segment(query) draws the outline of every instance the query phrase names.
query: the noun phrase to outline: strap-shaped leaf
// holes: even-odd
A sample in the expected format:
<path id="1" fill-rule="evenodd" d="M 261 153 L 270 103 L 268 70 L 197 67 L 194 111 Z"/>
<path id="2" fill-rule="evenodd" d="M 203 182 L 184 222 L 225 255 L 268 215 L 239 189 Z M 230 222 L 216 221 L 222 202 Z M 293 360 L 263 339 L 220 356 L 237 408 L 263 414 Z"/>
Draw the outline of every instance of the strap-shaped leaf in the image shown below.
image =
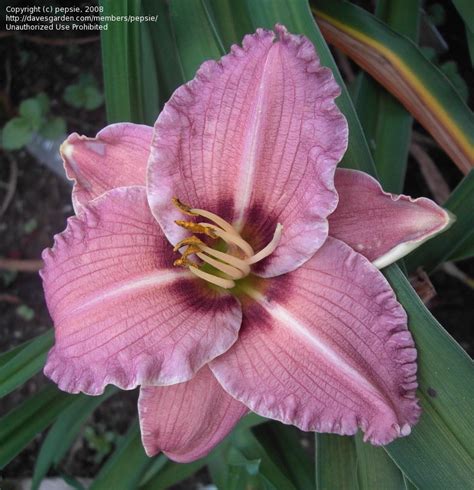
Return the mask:
<path id="1" fill-rule="evenodd" d="M 348 2 L 337 0 L 316 0 L 314 4 L 314 10 L 320 27 L 327 41 L 341 49 L 392 93 L 433 136 L 461 170 L 466 174 L 474 164 L 474 117 L 443 73 L 428 60 L 411 40 L 396 33 L 368 12 Z"/>
<path id="2" fill-rule="evenodd" d="M 103 395 L 96 397 L 92 397 L 84 395 L 78 395 L 73 401 L 59 416 L 49 431 L 47 436 L 43 443 L 36 459 L 33 477 L 31 486 L 31 490 L 36 490 L 40 485 L 42 480 L 52 466 L 58 464 L 72 445 L 83 425 L 95 409 L 113 394 L 117 392 L 117 389 L 113 387 L 108 387 Z"/>
<path id="3" fill-rule="evenodd" d="M 104 86 L 106 99 L 107 117 L 109 122 L 130 121 L 141 122 L 142 113 L 140 92 L 136 85 L 140 77 L 137 64 L 137 58 L 139 46 L 139 41 L 136 28 L 127 22 L 110 22 L 107 30 L 102 31 L 101 40 L 104 80 Z M 101 2 L 104 15 L 127 15 L 132 13 L 129 0 L 119 0 L 115 2 Z"/>
<path id="4" fill-rule="evenodd" d="M 315 476 L 314 471 L 314 467 L 308 452 L 302 445 L 302 440 L 301 435 L 296 428 L 282 424 L 278 422 L 270 422 L 270 423 L 256 427 L 254 431 L 255 436 L 260 444 L 275 464 L 280 468 L 285 468 L 285 472 L 297 488 L 303 490 L 312 490 L 314 487 Z"/>
<path id="5" fill-rule="evenodd" d="M 0 469 L 4 467 L 8 463 L 32 441 L 35 436 L 49 426 L 62 411 L 74 401 L 75 396 L 60 392 L 55 386 L 47 386 L 39 392 L 26 400 L 19 406 L 0 419 Z"/>
<path id="6" fill-rule="evenodd" d="M 470 0 L 453 0 L 453 3 L 458 11 L 463 20 L 465 24 L 466 38 L 469 50 L 471 62 L 471 65 L 474 66 L 474 14 L 473 5 Z"/>
<path id="7" fill-rule="evenodd" d="M 359 490 L 357 471 L 357 459 L 354 438 L 329 434 L 316 434 L 316 486 L 317 490 L 330 490 L 334 489 L 355 490 Z"/>
<path id="8" fill-rule="evenodd" d="M 211 11 L 205 1 L 200 2 L 183 0 L 173 0 L 170 4 L 170 17 L 174 33 L 176 44 L 184 71 L 186 80 L 191 80 L 202 62 L 207 59 L 217 59 L 225 53 L 225 49 L 221 38 L 218 31 Z M 192 37 L 188 34 L 191 32 L 194 34 Z"/>
<path id="9" fill-rule="evenodd" d="M 0 398 L 11 392 L 41 370 L 44 365 L 47 353 L 53 342 L 53 331 L 50 330 L 44 333 L 9 352 L 3 354 L 0 358 Z"/>
<path id="10" fill-rule="evenodd" d="M 142 476 L 149 466 L 152 464 L 153 460 L 146 455 L 142 445 L 138 420 L 130 428 L 124 438 L 123 438 L 110 458 L 102 468 L 90 487 L 90 490 L 128 490 L 133 488 L 137 488 Z"/>
<path id="11" fill-rule="evenodd" d="M 414 337 L 418 349 L 419 363 L 419 391 L 423 412 L 420 420 L 409 437 L 398 439 L 385 448 L 397 464 L 416 486 L 429 489 L 466 488 L 472 483 L 474 463 L 474 427 L 468 415 L 473 413 L 474 387 L 474 368 L 470 358 L 439 324 L 425 307 L 397 266 L 393 265 L 383 270 L 408 314 L 410 329 Z"/>
<path id="12" fill-rule="evenodd" d="M 359 435 L 355 437 L 355 442 L 357 462 L 357 473 L 359 485 L 359 490 L 371 490 L 375 488 L 380 488 L 386 490 L 405 490 L 406 483 L 406 479 L 399 469 L 384 450 L 383 448 L 375 447 L 362 441 L 362 437 Z"/>
<path id="13" fill-rule="evenodd" d="M 256 480 L 265 488 L 295 490 L 297 487 L 292 483 L 290 475 L 285 466 L 278 465 L 270 456 L 249 429 L 244 429 L 234 432 L 228 458 L 228 462 L 235 466 L 241 466 L 249 476 L 257 476 Z M 235 478 L 235 474 L 229 473 L 230 479 L 236 481 L 242 480 Z M 242 488 L 234 484 L 234 488 Z"/>
<path id="14" fill-rule="evenodd" d="M 143 13 L 146 15 L 158 15 L 159 29 L 156 24 L 149 24 L 148 28 L 152 49 L 152 56 L 156 63 L 156 74 L 158 87 L 154 87 L 155 90 L 159 89 L 160 97 L 160 107 L 166 102 L 176 88 L 187 81 L 183 65 L 179 51 L 176 45 L 174 27 L 170 10 L 170 6 L 169 2 L 152 0 L 142 0 Z M 153 123 L 159 113 L 155 113 Z"/>
<path id="15" fill-rule="evenodd" d="M 399 193 L 403 191 L 409 147 L 411 138 L 412 117 L 401 104 L 368 74 L 361 72 L 357 81 L 354 103 L 368 141 L 371 142 L 371 149 L 377 169 L 379 179 L 385 191 Z M 378 0 L 375 12 L 376 16 L 400 34 L 404 35 L 415 41 L 417 39 L 421 5 L 421 0 Z"/>

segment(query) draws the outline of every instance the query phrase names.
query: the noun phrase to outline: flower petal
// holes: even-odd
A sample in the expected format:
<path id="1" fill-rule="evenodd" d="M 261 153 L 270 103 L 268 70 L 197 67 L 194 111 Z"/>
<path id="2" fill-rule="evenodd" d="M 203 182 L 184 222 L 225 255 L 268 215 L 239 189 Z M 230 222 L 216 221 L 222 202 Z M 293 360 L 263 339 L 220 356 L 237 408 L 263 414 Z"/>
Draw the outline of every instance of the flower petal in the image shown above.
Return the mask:
<path id="1" fill-rule="evenodd" d="M 42 274 L 48 308 L 55 324 L 56 342 L 48 357 L 44 373 L 57 383 L 62 390 L 75 393 L 80 391 L 95 395 L 102 392 L 106 384 L 111 383 L 123 389 L 131 389 L 140 384 L 171 384 L 186 381 L 209 360 L 226 351 L 236 340 L 241 321 L 241 308 L 236 298 L 207 289 L 189 272 L 173 268 L 173 256 L 171 247 L 149 211 L 144 187 L 123 187 L 107 192 L 84 207 L 79 217 L 69 218 L 66 230 L 55 237 L 54 247 L 43 252 L 45 264 Z"/>
<path id="2" fill-rule="evenodd" d="M 340 241 L 329 237 L 321 249 L 304 265 L 292 273 L 269 281 L 263 293 L 254 291 L 252 295 L 255 300 L 243 305 L 244 316 L 239 339 L 230 350 L 210 363 L 210 367 L 225 390 L 258 414 L 293 424 L 304 430 L 352 434 L 360 427 L 365 431 L 365 439 L 375 444 L 386 444 L 398 436 L 407 435 L 418 418 L 419 410 L 415 397 L 416 381 L 416 351 L 406 324 L 406 315 L 382 274 L 362 256 Z"/>
<path id="3" fill-rule="evenodd" d="M 240 418 L 248 412 L 247 407 L 233 398 L 224 391 L 206 365 L 190 381 L 171 386 L 159 387 L 141 387 L 138 405 L 143 444 L 148 455 L 153 456 L 162 450 L 171 459 L 181 463 L 193 461 L 206 455 L 231 431 Z"/>
<path id="4" fill-rule="evenodd" d="M 321 246 L 327 235 L 327 218 L 338 202 L 333 183 L 334 171 L 347 146 L 347 123 L 333 101 L 340 91 L 330 71 L 322 67 L 311 43 L 305 37 L 290 35 L 283 26 L 276 26 L 277 40 L 274 33 L 260 29 L 255 34 L 244 37 L 243 47 L 233 46 L 230 53 L 218 62 L 208 61 L 203 64 L 192 81 L 178 89 L 173 95 L 156 122 L 148 172 L 148 195 L 151 208 L 169 240 L 174 244 L 185 236 L 186 232 L 175 225 L 174 220 L 182 218 L 171 202 L 173 195 L 194 207 L 206 209 L 233 223 L 257 251 L 272 239 L 277 223 L 282 223 L 284 230 L 279 247 L 256 271 L 263 276 L 269 277 L 291 271 L 306 260 Z"/>
<path id="5" fill-rule="evenodd" d="M 426 198 L 413 199 L 404 195 L 396 195 L 384 192 L 378 182 L 367 174 L 356 170 L 338 169 L 335 176 L 336 188 L 339 194 L 339 203 L 334 213 L 329 217 L 330 235 L 343 241 L 365 256 L 379 268 L 384 267 L 406 255 L 427 240 L 442 231 L 451 224 L 452 220 L 448 213 L 432 201 Z"/>
<path id="6" fill-rule="evenodd" d="M 68 178 L 75 181 L 72 197 L 76 213 L 80 210 L 81 206 L 110 189 L 124 186 L 145 185 L 146 169 L 153 129 L 148 126 L 129 123 L 120 123 L 110 125 L 100 131 L 94 139 L 73 132 L 61 146 L 61 153 Z"/>

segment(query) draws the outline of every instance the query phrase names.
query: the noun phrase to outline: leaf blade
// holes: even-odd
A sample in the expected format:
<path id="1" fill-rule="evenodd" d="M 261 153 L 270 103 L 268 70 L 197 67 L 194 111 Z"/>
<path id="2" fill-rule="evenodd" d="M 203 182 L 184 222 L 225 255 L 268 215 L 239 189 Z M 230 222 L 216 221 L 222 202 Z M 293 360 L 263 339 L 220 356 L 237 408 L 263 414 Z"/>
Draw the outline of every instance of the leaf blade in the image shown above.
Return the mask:
<path id="1" fill-rule="evenodd" d="M 347 54 L 392 93 L 433 136 L 461 170 L 465 173 L 469 172 L 473 165 L 472 156 L 474 152 L 474 117 L 453 87 L 439 69 L 435 67 L 411 41 L 399 35 L 366 11 L 348 2 L 337 0 L 318 0 L 314 10 L 323 33 L 328 40 Z"/>

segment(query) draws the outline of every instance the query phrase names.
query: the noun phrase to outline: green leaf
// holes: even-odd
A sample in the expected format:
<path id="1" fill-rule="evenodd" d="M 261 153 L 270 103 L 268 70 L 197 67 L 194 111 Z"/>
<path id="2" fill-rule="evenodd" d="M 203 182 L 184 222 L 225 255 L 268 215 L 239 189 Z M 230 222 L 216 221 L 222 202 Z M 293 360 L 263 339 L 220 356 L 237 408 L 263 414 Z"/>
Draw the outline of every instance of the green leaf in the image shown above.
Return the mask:
<path id="1" fill-rule="evenodd" d="M 48 96 L 44 92 L 40 92 L 42 93 L 37 94 L 35 98 L 40 106 L 41 114 L 44 116 L 48 114 L 50 110 L 50 100 Z"/>
<path id="2" fill-rule="evenodd" d="M 267 422 L 268 420 L 253 413 L 252 412 L 239 421 L 233 432 L 206 457 L 194 462 L 185 464 L 178 464 L 169 460 L 161 454 L 150 467 L 142 479 L 140 486 L 141 490 L 163 490 L 186 479 L 194 473 L 208 464 L 215 470 L 217 464 L 224 462 L 223 455 L 235 434 Z M 221 482 L 226 481 L 227 475 L 226 468 L 221 466 L 220 470 L 223 470 L 224 478 Z"/>
<path id="3" fill-rule="evenodd" d="M 84 87 L 83 92 L 83 99 L 84 97 L 83 107 L 87 110 L 95 110 L 103 104 L 103 95 L 97 87 L 91 85 L 91 86 Z"/>
<path id="4" fill-rule="evenodd" d="M 409 270 L 412 271 L 419 267 L 423 267 L 426 271 L 431 272 L 442 263 L 449 260 L 458 260 L 474 256 L 474 214 L 472 210 L 474 209 L 474 169 L 465 177 L 451 194 L 449 198 L 443 206 L 454 214 L 456 220 L 450 229 L 417 248 L 405 258 L 405 262 Z"/>
<path id="5" fill-rule="evenodd" d="M 427 129 L 465 174 L 472 168 L 472 156 L 474 149 L 474 116 L 442 72 L 425 57 L 417 46 L 407 38 L 398 34 L 368 12 L 347 1 L 337 0 L 317 0 L 314 11 L 327 39 L 338 48 L 345 52 L 366 71 L 376 78 L 392 93 L 396 96 L 419 122 Z"/>
<path id="6" fill-rule="evenodd" d="M 160 28 L 153 26 L 149 28 L 149 33 L 150 47 L 153 53 L 153 58 L 155 62 L 155 68 L 160 98 L 158 102 L 158 107 L 168 100 L 174 90 L 187 81 L 184 72 L 181 59 L 175 41 L 174 28 L 171 17 L 169 2 L 150 0 L 142 0 L 143 11 L 145 15 L 158 15 Z M 156 87 L 153 89 L 158 97 L 158 91 Z M 154 114 L 155 119 L 158 114 Z"/>
<path id="7" fill-rule="evenodd" d="M 33 309 L 28 306 L 24 304 L 19 306 L 15 309 L 15 311 L 16 315 L 22 319 L 26 321 L 30 321 L 34 319 L 35 313 Z"/>
<path id="8" fill-rule="evenodd" d="M 38 223 L 36 218 L 32 218 L 28 220 L 22 225 L 22 231 L 26 234 L 30 234 L 36 230 L 38 226 Z"/>
<path id="9" fill-rule="evenodd" d="M 10 355 L 6 357 L 6 363 L 2 365 L 0 359 L 0 364 L 2 368 L 0 372 L 0 398 L 6 395 L 25 382 L 43 368 L 48 350 L 51 348 L 53 341 L 53 330 L 48 331 L 25 344 L 15 349 Z"/>
<path id="10" fill-rule="evenodd" d="M 79 83 L 67 86 L 64 93 L 64 100 L 73 107 L 78 108 L 83 108 L 87 110 L 94 110 L 101 106 L 103 102 L 103 95 L 95 84 L 84 80 Z"/>
<path id="11" fill-rule="evenodd" d="M 446 20 L 446 13 L 445 9 L 442 5 L 438 3 L 434 3 L 434 4 L 428 6 L 428 9 L 427 9 L 429 17 L 434 26 L 439 26 L 444 24 Z"/>
<path id="12" fill-rule="evenodd" d="M 32 441 L 37 434 L 49 426 L 64 409 L 72 403 L 75 397 L 71 395 L 60 392 L 55 386 L 48 386 L 29 398 L 16 408 L 0 419 L 0 470 L 4 467 L 22 450 Z"/>
<path id="13" fill-rule="evenodd" d="M 467 103 L 469 96 L 469 89 L 465 81 L 459 73 L 457 63 L 451 60 L 444 63 L 440 66 L 441 71 L 444 73 L 458 93 L 463 101 Z"/>
<path id="14" fill-rule="evenodd" d="M 55 139 L 66 133 L 66 125 L 65 120 L 61 117 L 53 117 L 48 119 L 45 124 L 41 127 L 40 133 L 44 138 L 49 139 Z"/>
<path id="15" fill-rule="evenodd" d="M 159 472 L 140 486 L 140 490 L 167 490 L 173 485 L 179 483 L 194 474 L 206 465 L 208 461 L 208 458 L 202 458 L 202 459 L 189 463 L 180 464 L 167 460 L 163 465 L 160 460 L 159 467 L 160 465 Z"/>
<path id="16" fill-rule="evenodd" d="M 228 52 L 232 44 L 241 43 L 243 35 L 251 33 L 255 30 L 248 12 L 245 2 L 237 2 L 233 0 L 208 0 L 215 18 L 217 27 L 226 51 Z"/>
<path id="17" fill-rule="evenodd" d="M 355 448 L 354 438 L 329 434 L 316 434 L 316 486 L 317 490 L 359 490 L 357 475 L 357 460 Z"/>
<path id="18" fill-rule="evenodd" d="M 216 26 L 214 19 L 205 1 L 185 0 L 173 0 L 170 4 L 170 18 L 176 44 L 186 80 L 192 79 L 200 65 L 204 61 L 208 59 L 216 59 L 220 57 L 225 53 L 225 49 Z"/>
<path id="19" fill-rule="evenodd" d="M 84 103 L 82 87 L 78 84 L 73 84 L 75 85 L 70 85 L 66 87 L 63 98 L 65 102 L 73 107 L 82 108 Z"/>
<path id="20" fill-rule="evenodd" d="M 379 488 L 385 490 L 405 490 L 406 486 L 406 481 L 403 474 L 384 450 L 382 447 L 375 447 L 368 443 L 364 443 L 360 434 L 355 437 L 355 442 L 357 462 L 357 470 L 359 486 L 359 490 L 370 490 Z"/>
<path id="21" fill-rule="evenodd" d="M 0 367 L 3 368 L 3 366 L 13 358 L 32 342 L 32 340 L 29 340 L 20 345 L 15 347 L 8 351 L 6 351 L 0 354 Z"/>
<path id="22" fill-rule="evenodd" d="M 27 120 L 29 124 L 31 129 L 35 131 L 38 130 L 41 125 L 43 117 L 43 107 L 44 105 L 41 99 L 34 98 L 30 98 L 21 102 L 19 108 L 19 112 L 20 116 Z"/>
<path id="23" fill-rule="evenodd" d="M 467 27 L 474 34 L 474 9 L 471 0 L 452 0 L 452 1 Z"/>
<path id="24" fill-rule="evenodd" d="M 142 89 L 143 123 L 150 125 L 154 124 L 160 111 L 160 93 L 158 79 L 158 68 L 154 53 L 154 46 L 151 31 L 155 26 L 151 24 L 145 23 L 139 31 L 140 39 L 140 49 L 141 55 L 139 59 L 140 61 Z M 152 13 L 156 15 L 156 11 Z"/>
<path id="25" fill-rule="evenodd" d="M 379 179 L 386 192 L 401 193 L 403 189 L 411 137 L 412 117 L 398 101 L 366 73 L 361 73 L 354 101 L 358 115 L 364 128 L 367 139 L 370 143 L 377 169 Z M 379 0 L 377 3 L 376 16 L 385 22 L 397 32 L 416 41 L 417 36 L 421 5 L 419 0 Z"/>
<path id="26" fill-rule="evenodd" d="M 51 467 L 58 464 L 70 448 L 77 437 L 83 425 L 95 409 L 112 395 L 118 391 L 115 387 L 108 387 L 103 395 L 97 397 L 93 397 L 85 395 L 78 395 L 71 404 L 59 416 L 49 431 L 47 436 L 43 443 L 36 459 L 32 482 L 31 486 L 31 490 L 35 490 L 39 488 L 41 482 Z"/>
<path id="27" fill-rule="evenodd" d="M 280 468 L 284 468 L 286 473 L 297 488 L 311 490 L 314 488 L 314 483 L 315 479 L 314 468 L 308 451 L 303 448 L 302 441 L 302 433 L 296 428 L 282 424 L 278 422 L 270 422 L 270 423 L 256 427 L 254 431 L 255 436 L 265 451 L 275 464 Z"/>
<path id="28" fill-rule="evenodd" d="M 270 456 L 249 429 L 235 431 L 231 440 L 231 449 L 228 460 L 231 464 L 243 466 L 247 474 L 251 476 L 258 476 L 258 478 L 266 488 L 292 490 L 296 490 L 296 486 L 291 482 L 291 478 L 286 468 L 278 465 Z"/>
<path id="29" fill-rule="evenodd" d="M 142 445 L 138 421 L 136 421 L 131 427 L 113 454 L 107 462 L 102 468 L 90 487 L 90 490 L 129 490 L 137 487 L 143 474 L 151 464 L 153 460 L 146 456 Z"/>
<path id="30" fill-rule="evenodd" d="M 124 121 L 140 123 L 144 122 L 144 101 L 141 82 L 142 72 L 140 62 L 140 34 L 141 24 L 137 22 L 108 22 L 108 30 L 101 30 L 101 40 L 104 80 L 104 87 L 106 100 L 107 116 L 109 123 Z M 113 2 L 101 0 L 100 4 L 104 9 L 103 16 L 112 15 L 118 16 L 131 15 L 140 15 L 140 3 L 133 0 L 117 0 Z"/>
<path id="31" fill-rule="evenodd" d="M 15 117 L 6 123 L 2 132 L 2 145 L 5 150 L 17 150 L 29 143 L 33 135 L 33 131 L 29 120 L 23 117 Z"/>
<path id="32" fill-rule="evenodd" d="M 474 371 L 472 362 L 469 357 L 433 317 L 413 290 L 405 277 L 396 265 L 392 265 L 383 271 L 408 314 L 410 330 L 414 336 L 418 351 L 418 370 L 419 394 L 423 412 L 420 420 L 409 437 L 398 439 L 385 448 L 390 456 L 413 483 L 420 488 L 438 489 L 443 490 L 447 488 L 468 488 L 473 480 L 474 456 L 474 428 L 466 414 L 473 413 L 474 387 Z"/>

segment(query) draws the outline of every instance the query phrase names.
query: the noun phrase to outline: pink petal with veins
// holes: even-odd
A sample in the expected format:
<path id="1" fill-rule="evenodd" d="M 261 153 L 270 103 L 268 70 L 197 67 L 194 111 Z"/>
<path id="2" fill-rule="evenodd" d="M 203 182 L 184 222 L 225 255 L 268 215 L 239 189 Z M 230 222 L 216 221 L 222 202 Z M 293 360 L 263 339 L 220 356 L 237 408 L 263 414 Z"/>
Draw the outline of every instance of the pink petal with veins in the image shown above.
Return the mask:
<path id="1" fill-rule="evenodd" d="M 343 241 L 367 258 L 380 268 L 396 261 L 430 238 L 439 233 L 451 224 L 451 216 L 435 203 L 427 198 L 414 199 L 404 195 L 396 195 L 384 192 L 378 182 L 370 176 L 360 171 L 343 169 L 337 169 L 335 177 L 336 188 L 339 194 L 339 203 L 334 213 L 329 217 L 330 235 Z"/>
<path id="2" fill-rule="evenodd" d="M 153 128 L 147 126 L 129 123 L 119 123 L 108 126 L 100 131 L 94 139 L 74 133 L 70 135 L 61 147 L 61 153 L 68 178 L 75 181 L 72 197 L 76 213 L 80 210 L 81 206 L 109 190 L 117 187 L 137 185 L 145 185 L 146 167 L 149 154 Z"/>
<path id="3" fill-rule="evenodd" d="M 182 463 L 193 461 L 206 455 L 220 442 L 228 435 L 240 418 L 248 412 L 247 407 L 234 399 L 224 391 L 211 372 L 208 367 L 203 367 L 190 381 L 171 386 L 157 387 L 141 387 L 138 405 L 143 444 L 148 455 L 153 456 L 162 450 L 170 459 Z"/>
<path id="4" fill-rule="evenodd" d="M 327 216 L 336 208 L 337 198 L 333 183 L 334 171 L 347 146 L 347 123 L 333 101 L 340 91 L 330 71 L 322 67 L 311 43 L 304 37 L 289 34 L 283 26 L 276 26 L 277 39 L 274 33 L 260 29 L 255 34 L 244 37 L 243 47 L 233 46 L 230 54 L 217 61 L 208 61 L 203 64 L 192 81 L 181 87 L 174 93 L 156 122 L 148 171 L 148 195 L 151 209 L 172 244 L 185 237 L 186 233 L 175 225 L 174 220 L 183 218 L 170 202 L 173 195 L 192 206 L 206 209 L 233 223 L 257 252 L 271 240 L 277 223 L 282 223 L 284 230 L 280 244 L 276 251 L 255 268 L 255 272 L 266 277 L 282 274 L 294 269 L 307 260 L 323 243 L 327 235 Z"/>
<path id="5" fill-rule="evenodd" d="M 365 439 L 375 444 L 387 444 L 398 436 L 407 435 L 418 418 L 420 410 L 415 397 L 416 381 L 416 352 L 412 338 L 407 328 L 407 318 L 385 278 L 369 261 L 339 240 L 329 237 L 321 249 L 309 261 L 292 273 L 270 280 L 261 293 L 255 293 L 255 300 L 243 305 L 244 315 L 239 339 L 230 350 L 209 363 L 213 372 L 226 391 L 258 414 L 295 425 L 302 429 L 350 435 L 355 433 L 360 426 L 365 433 Z"/>
<path id="6" fill-rule="evenodd" d="M 209 360 L 226 351 L 236 340 L 241 321 L 241 308 L 236 298 L 207 289 L 189 272 L 174 268 L 172 249 L 149 211 L 144 187 L 125 187 L 112 190 L 86 205 L 79 216 L 70 218 L 66 230 L 55 237 L 54 247 L 43 252 L 45 264 L 42 275 L 48 308 L 54 322 L 56 342 L 48 357 L 44 373 L 58 384 L 62 390 L 74 393 L 81 392 L 95 395 L 102 392 L 106 384 L 114 384 L 123 389 L 131 389 L 140 384 L 171 384 L 186 381 Z"/>

